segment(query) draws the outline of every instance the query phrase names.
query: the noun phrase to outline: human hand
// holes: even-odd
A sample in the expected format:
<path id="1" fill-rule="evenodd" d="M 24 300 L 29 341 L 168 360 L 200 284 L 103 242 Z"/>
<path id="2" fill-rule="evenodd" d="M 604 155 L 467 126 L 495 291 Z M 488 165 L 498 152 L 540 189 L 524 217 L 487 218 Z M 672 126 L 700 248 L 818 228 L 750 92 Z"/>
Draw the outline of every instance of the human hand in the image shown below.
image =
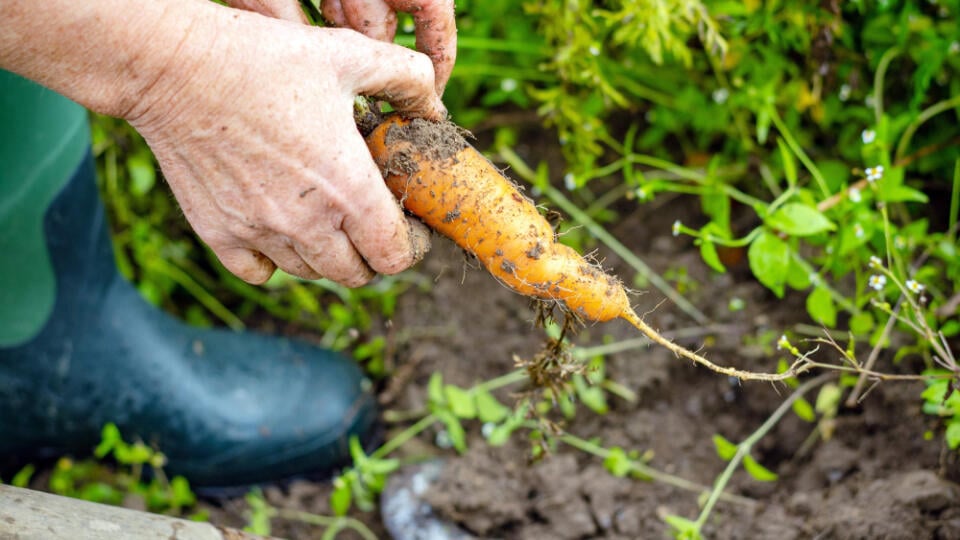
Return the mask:
<path id="1" fill-rule="evenodd" d="M 437 93 L 441 95 L 452 71 L 456 56 L 456 31 L 453 0 L 324 0 L 321 4 L 323 14 L 326 19 L 337 26 L 351 28 L 372 38 L 389 42 L 393 40 L 397 26 L 397 12 L 410 13 L 414 18 L 417 50 L 430 57 L 434 65 Z"/>
<path id="2" fill-rule="evenodd" d="M 436 93 L 433 69 L 428 57 L 401 47 L 375 41 L 348 30 L 316 28 L 210 4 L 194 24 L 187 51 L 156 82 L 127 116 L 151 147 L 189 223 L 230 271 L 252 284 L 266 281 L 277 267 L 308 280 L 324 277 L 348 286 L 360 286 L 376 273 L 396 273 L 412 265 L 428 248 L 428 236 L 414 233 L 395 199 L 386 187 L 352 118 L 353 98 L 359 94 L 382 97 L 406 114 L 440 120 L 447 114 Z"/>
<path id="3" fill-rule="evenodd" d="M 336 27 L 350 28 L 376 40 L 393 42 L 397 26 L 397 12 L 411 13 L 414 19 L 417 50 L 429 56 L 434 65 L 436 92 L 441 95 L 452 71 L 456 56 L 456 31 L 453 0 L 325 0 L 321 2 L 322 15 Z M 297 0 L 227 0 L 232 6 L 292 21 L 306 22 Z"/>

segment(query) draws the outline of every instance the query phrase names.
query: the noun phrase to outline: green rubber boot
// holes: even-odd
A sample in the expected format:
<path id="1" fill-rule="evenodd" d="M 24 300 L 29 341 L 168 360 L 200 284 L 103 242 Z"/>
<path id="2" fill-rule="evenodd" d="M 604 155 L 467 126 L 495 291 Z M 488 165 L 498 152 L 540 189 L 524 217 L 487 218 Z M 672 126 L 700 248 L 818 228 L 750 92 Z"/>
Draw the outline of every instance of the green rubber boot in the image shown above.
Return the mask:
<path id="1" fill-rule="evenodd" d="M 167 472 L 186 476 L 195 486 L 226 487 L 268 482 L 338 468 L 349 459 L 348 438 L 355 434 L 363 439 L 372 431 L 377 411 L 368 383 L 355 363 L 337 354 L 287 339 L 189 327 L 145 302 L 116 271 L 102 205 L 96 191 L 85 110 L 65 98 L 0 70 L 0 420 L 0 456 L 31 460 L 64 453 L 88 454 L 97 443 L 102 425 L 114 421 L 128 440 L 135 437 L 156 446 L 168 456 Z"/>

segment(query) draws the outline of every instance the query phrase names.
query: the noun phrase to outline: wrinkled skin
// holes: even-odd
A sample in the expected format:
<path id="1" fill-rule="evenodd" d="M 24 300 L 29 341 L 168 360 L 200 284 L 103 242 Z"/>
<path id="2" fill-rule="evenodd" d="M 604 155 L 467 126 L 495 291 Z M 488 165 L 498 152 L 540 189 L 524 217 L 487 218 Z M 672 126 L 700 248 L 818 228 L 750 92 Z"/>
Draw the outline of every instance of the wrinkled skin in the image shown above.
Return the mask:
<path id="1" fill-rule="evenodd" d="M 353 97 L 363 94 L 383 98 L 408 115 L 440 120 L 447 115 L 437 92 L 444 86 L 448 61 L 372 39 L 352 30 L 307 27 L 295 0 L 234 0 L 232 9 L 204 0 L 88 0 L 79 4 L 65 0 L 9 0 L 0 24 L 0 66 L 31 78 L 99 112 L 125 118 L 144 136 L 157 158 L 187 220 L 231 272 L 251 283 L 264 283 L 277 267 L 307 279 L 325 277 L 348 286 L 362 285 L 376 273 L 396 273 L 412 265 L 428 247 L 428 236 L 405 218 L 397 202 L 385 186 L 352 119 Z M 378 7 L 369 7 L 370 19 L 389 27 Z M 452 25 L 452 6 L 443 25 Z"/>

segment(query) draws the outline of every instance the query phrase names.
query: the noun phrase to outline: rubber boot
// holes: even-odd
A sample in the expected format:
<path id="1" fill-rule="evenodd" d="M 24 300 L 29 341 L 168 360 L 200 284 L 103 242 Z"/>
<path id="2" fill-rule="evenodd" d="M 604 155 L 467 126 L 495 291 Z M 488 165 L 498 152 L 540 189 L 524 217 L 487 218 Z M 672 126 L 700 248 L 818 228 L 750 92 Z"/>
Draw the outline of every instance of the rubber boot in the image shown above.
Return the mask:
<path id="1" fill-rule="evenodd" d="M 0 71 L 0 254 L 0 325 L 9 325 L 0 335 L 0 455 L 34 459 L 44 455 L 68 453 L 90 454 L 105 423 L 114 421 L 127 441 L 137 437 L 163 451 L 169 457 L 165 472 L 185 475 L 194 486 L 241 486 L 334 469 L 349 460 L 348 438 L 355 434 L 365 438 L 372 430 L 377 410 L 368 383 L 354 362 L 331 352 L 288 339 L 189 327 L 147 303 L 116 270 L 102 204 L 97 194 L 84 109 L 59 96 Z M 21 321 L 19 330 L 10 330 L 11 321 Z M 16 126 L 15 138 L 5 132 Z"/>

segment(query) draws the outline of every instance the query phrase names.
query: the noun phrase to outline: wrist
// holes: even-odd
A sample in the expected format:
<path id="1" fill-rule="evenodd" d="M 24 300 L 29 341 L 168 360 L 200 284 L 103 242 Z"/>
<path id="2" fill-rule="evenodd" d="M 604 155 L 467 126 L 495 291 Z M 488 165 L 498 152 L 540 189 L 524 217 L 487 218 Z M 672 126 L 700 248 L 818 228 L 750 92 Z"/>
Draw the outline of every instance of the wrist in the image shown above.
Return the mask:
<path id="1" fill-rule="evenodd" d="M 185 51 L 199 46 L 198 41 L 203 41 L 203 20 L 208 12 L 205 0 L 170 0 L 143 2 L 124 0 L 87 0 L 83 2 L 64 0 L 13 0 L 0 22 L 0 66 L 44 85 L 97 112 L 127 119 L 142 114 L 143 107 L 149 107 L 150 97 L 174 69 Z"/>

